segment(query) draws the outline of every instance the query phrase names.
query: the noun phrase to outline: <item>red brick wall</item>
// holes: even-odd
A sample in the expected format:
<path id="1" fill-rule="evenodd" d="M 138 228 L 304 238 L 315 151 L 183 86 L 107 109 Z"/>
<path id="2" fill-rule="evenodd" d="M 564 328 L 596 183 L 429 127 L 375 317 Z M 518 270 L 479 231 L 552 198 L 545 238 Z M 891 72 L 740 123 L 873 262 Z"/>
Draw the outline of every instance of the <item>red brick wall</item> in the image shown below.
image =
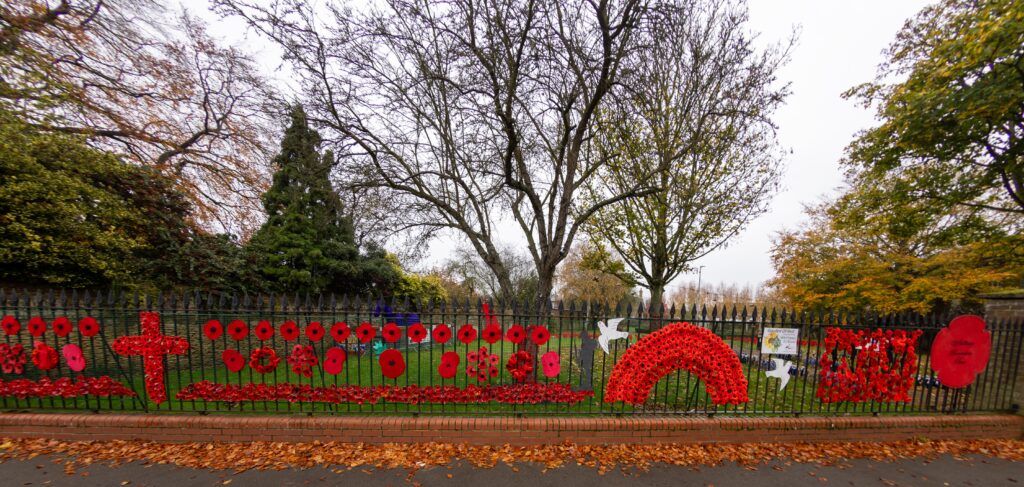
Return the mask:
<path id="1" fill-rule="evenodd" d="M 1024 417 L 1007 415 L 856 417 L 756 418 L 622 417 L 551 418 L 473 417 L 385 417 L 373 416 L 313 417 L 274 416 L 202 416 L 10 413 L 0 415 L 0 437 L 39 437 L 74 440 L 133 439 L 173 442 L 198 441 L 330 441 L 380 443 L 393 442 L 441 442 L 521 445 L 572 442 L 581 444 L 610 443 L 780 442 L 785 441 L 889 441 L 920 438 L 937 439 L 1024 438 Z"/>

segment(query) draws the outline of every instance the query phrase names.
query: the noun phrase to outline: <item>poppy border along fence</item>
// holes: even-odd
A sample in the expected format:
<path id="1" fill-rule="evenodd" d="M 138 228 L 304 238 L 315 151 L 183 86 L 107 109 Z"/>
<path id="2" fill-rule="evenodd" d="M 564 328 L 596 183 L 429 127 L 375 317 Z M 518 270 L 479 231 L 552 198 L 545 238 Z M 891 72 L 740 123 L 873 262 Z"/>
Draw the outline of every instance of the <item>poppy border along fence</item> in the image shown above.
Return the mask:
<path id="1" fill-rule="evenodd" d="M 512 414 L 648 414 L 807 415 L 1001 412 L 1016 410 L 1013 395 L 1024 349 L 1024 320 L 988 320 L 992 354 L 972 384 L 959 389 L 942 386 L 931 367 L 931 344 L 953 316 L 823 314 L 759 308 L 673 307 L 656 314 L 629 305 L 615 308 L 559 304 L 540 310 L 525 306 L 480 303 L 413 303 L 363 297 L 327 296 L 248 296 L 199 293 L 143 295 L 106 291 L 0 289 L 0 318 L 4 319 L 0 347 L 0 408 L 6 411 L 45 410 L 230 413 L 507 415 Z M 759 353 L 764 328 L 798 328 L 799 346 L 796 355 L 769 356 Z M 602 337 L 598 326 L 616 318 L 624 338 Z M 788 382 L 782 390 L 777 364 L 789 364 Z"/>

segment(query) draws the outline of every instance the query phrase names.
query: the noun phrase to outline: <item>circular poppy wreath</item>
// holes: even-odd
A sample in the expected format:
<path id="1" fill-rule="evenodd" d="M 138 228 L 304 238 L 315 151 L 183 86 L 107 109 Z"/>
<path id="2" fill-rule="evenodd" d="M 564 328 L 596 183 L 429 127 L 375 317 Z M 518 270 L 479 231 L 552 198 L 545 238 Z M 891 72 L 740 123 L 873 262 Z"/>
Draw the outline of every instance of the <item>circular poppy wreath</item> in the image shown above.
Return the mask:
<path id="1" fill-rule="evenodd" d="M 262 374 L 273 372 L 279 366 L 280 359 L 273 348 L 264 346 L 253 351 L 250 357 L 249 366 L 255 371 Z"/>
<path id="2" fill-rule="evenodd" d="M 307 325 L 305 332 L 308 339 L 312 341 L 321 341 L 326 333 L 324 327 L 318 322 L 312 322 Z"/>
<path id="3" fill-rule="evenodd" d="M 445 324 L 440 324 L 434 326 L 431 333 L 433 341 L 437 343 L 445 343 L 451 339 L 452 332 L 449 326 Z"/>
<path id="4" fill-rule="evenodd" d="M 221 337 L 223 333 L 223 326 L 218 320 L 214 319 L 208 321 L 203 328 L 204 335 L 211 340 L 215 340 Z"/>
<path id="5" fill-rule="evenodd" d="M 330 333 L 333 339 L 337 342 L 345 342 L 350 335 L 351 331 L 348 326 L 345 322 L 337 322 L 331 327 Z"/>
<path id="6" fill-rule="evenodd" d="M 78 327 L 81 334 L 86 337 L 91 337 L 95 335 L 99 332 L 99 326 L 96 320 L 92 317 L 88 317 L 88 316 L 79 321 Z"/>
<path id="7" fill-rule="evenodd" d="M 61 316 L 54 319 L 52 325 L 55 335 L 59 337 L 66 337 L 71 331 L 72 327 L 71 323 L 68 318 L 64 316 Z"/>
<path id="8" fill-rule="evenodd" d="M 274 328 L 272 324 L 267 320 L 262 320 L 257 323 L 254 332 L 255 335 L 259 340 L 264 341 L 268 340 L 273 337 L 274 333 Z"/>
<path id="9" fill-rule="evenodd" d="M 410 340 L 416 343 L 419 343 L 426 338 L 427 333 L 425 327 L 420 323 L 415 323 L 408 328 L 407 333 Z"/>
<path id="10" fill-rule="evenodd" d="M 21 324 L 12 316 L 4 316 L 2 320 L 0 320 L 0 325 L 3 328 L 6 335 L 14 335 L 18 333 L 21 328 Z"/>

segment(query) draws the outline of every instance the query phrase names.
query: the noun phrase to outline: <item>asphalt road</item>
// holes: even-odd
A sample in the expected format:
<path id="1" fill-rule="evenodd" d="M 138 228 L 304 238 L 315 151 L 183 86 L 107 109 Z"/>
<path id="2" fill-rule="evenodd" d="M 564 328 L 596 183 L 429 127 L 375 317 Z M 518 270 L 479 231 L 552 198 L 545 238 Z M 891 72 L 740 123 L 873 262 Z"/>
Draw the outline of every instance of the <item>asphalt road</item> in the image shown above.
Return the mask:
<path id="1" fill-rule="evenodd" d="M 250 471 L 237 474 L 229 471 L 197 470 L 164 465 L 127 464 L 115 467 L 100 463 L 77 468 L 74 475 L 66 475 L 62 465 L 53 463 L 53 457 L 42 456 L 28 461 L 7 461 L 0 464 L 0 486 L 164 486 L 179 487 L 202 486 L 279 486 L 334 485 L 368 487 L 377 486 L 472 486 L 476 487 L 607 486 L 730 486 L 757 487 L 849 485 L 856 486 L 1024 486 L 1024 464 L 984 457 L 959 460 L 946 456 L 933 460 L 907 459 L 892 463 L 853 460 L 837 466 L 776 462 L 750 469 L 733 464 L 696 468 L 656 466 L 646 472 L 636 471 L 625 473 L 618 470 L 599 475 L 595 469 L 573 465 L 546 471 L 540 466 L 522 463 L 514 468 L 502 465 L 489 470 L 457 464 L 444 468 L 423 469 L 410 476 L 408 469 L 380 470 L 370 468 L 357 468 L 337 473 L 338 467 L 275 471 Z"/>

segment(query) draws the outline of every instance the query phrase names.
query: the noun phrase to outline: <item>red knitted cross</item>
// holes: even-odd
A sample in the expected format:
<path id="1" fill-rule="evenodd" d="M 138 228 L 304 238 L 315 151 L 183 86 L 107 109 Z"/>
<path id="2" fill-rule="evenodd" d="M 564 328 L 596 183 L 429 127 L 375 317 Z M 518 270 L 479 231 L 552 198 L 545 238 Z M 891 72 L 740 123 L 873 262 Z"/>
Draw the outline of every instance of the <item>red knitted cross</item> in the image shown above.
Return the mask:
<path id="1" fill-rule="evenodd" d="M 185 338 L 178 336 L 167 336 L 162 334 L 160 330 L 160 318 L 159 313 L 151 312 L 140 312 L 140 319 L 143 332 L 137 336 L 124 336 L 116 338 L 112 345 L 115 352 L 125 356 L 142 356 L 145 374 L 145 383 L 147 394 L 151 400 L 158 404 L 167 400 L 167 396 L 164 383 L 164 356 L 170 354 L 180 355 L 186 353 L 189 348 L 189 343 Z"/>

